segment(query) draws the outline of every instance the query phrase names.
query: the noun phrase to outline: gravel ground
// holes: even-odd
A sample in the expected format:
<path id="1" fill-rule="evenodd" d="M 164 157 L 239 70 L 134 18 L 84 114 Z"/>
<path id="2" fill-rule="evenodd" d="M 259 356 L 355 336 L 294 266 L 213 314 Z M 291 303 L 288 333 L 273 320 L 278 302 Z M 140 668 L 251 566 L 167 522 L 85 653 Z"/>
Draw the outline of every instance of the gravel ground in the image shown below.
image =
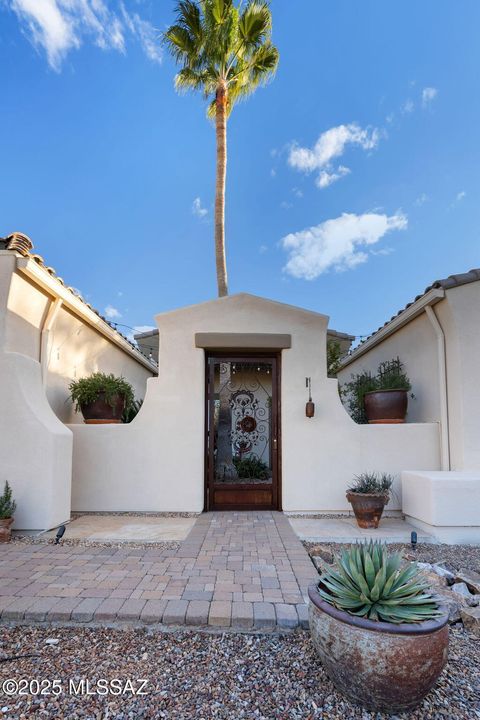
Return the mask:
<path id="1" fill-rule="evenodd" d="M 331 720 L 379 720 L 388 716 L 370 713 L 354 707 L 336 693 L 316 657 L 308 633 L 299 632 L 283 635 L 218 634 L 179 632 L 162 633 L 133 630 L 21 627 L 12 628 L 2 627 L 0 631 L 0 656 L 35 652 L 39 657 L 0 663 L 0 688 L 5 680 L 58 679 L 63 692 L 57 696 L 13 698 L 0 694 L 0 716 L 9 719 L 50 719 L 139 720 L 147 718 L 181 720 L 296 720 L 300 719 Z M 479 643 L 459 626 L 451 629 L 450 661 L 437 686 L 417 710 L 397 717 L 407 720 L 475 720 L 480 717 L 480 682 L 477 670 Z M 137 691 L 140 687 L 140 679 L 148 680 L 143 697 L 126 692 L 120 696 L 74 695 L 68 681 L 90 680 L 90 693 L 97 689 L 99 679 L 109 680 L 119 679 L 121 689 L 129 678 Z M 46 644 L 48 638 L 58 639 L 58 645 Z"/>
<path id="2" fill-rule="evenodd" d="M 419 562 L 427 562 L 431 563 L 443 561 L 456 570 L 463 569 L 469 569 L 480 573 L 480 545 L 457 545 L 420 543 L 413 552 L 410 544 L 389 544 L 388 549 L 392 551 L 402 549 L 409 558 L 415 557 Z M 313 543 L 305 542 L 304 545 L 311 556 L 318 554 L 318 548 L 323 547 L 327 547 L 337 551 L 341 549 L 342 545 L 331 543 Z"/>

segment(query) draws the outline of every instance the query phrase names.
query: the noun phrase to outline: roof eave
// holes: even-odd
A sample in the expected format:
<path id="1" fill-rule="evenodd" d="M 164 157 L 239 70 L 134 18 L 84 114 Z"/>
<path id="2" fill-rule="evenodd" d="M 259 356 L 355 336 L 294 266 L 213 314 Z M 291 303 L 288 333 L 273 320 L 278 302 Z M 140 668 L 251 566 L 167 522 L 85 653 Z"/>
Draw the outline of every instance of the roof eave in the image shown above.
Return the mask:
<path id="1" fill-rule="evenodd" d="M 23 274 L 49 294 L 62 300 L 63 305 L 69 309 L 106 338 L 154 374 L 158 374 L 158 368 L 139 352 L 132 347 L 129 342 L 125 339 L 94 311 L 81 299 L 61 283 L 45 269 L 31 258 L 17 255 L 17 270 Z"/>
<path id="2" fill-rule="evenodd" d="M 413 303 L 387 323 L 348 355 L 341 363 L 340 368 L 343 369 L 358 359 L 384 340 L 417 317 L 424 311 L 427 306 L 432 306 L 445 298 L 445 290 L 442 288 L 433 288 Z"/>

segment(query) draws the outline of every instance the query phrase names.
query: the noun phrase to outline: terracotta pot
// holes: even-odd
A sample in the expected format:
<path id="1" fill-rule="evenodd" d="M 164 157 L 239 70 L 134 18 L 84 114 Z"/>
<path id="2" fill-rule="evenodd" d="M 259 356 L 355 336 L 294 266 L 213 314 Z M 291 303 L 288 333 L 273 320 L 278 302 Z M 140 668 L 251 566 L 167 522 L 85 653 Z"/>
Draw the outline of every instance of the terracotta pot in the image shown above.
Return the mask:
<path id="1" fill-rule="evenodd" d="M 14 518 L 0 518 L 0 543 L 10 542 L 11 536 L 11 527 L 14 521 Z"/>
<path id="2" fill-rule="evenodd" d="M 347 499 L 351 504 L 359 527 L 367 529 L 373 528 L 377 530 L 385 506 L 389 500 L 389 494 L 367 493 L 359 493 L 348 491 L 346 494 Z"/>
<path id="3" fill-rule="evenodd" d="M 92 424 L 115 423 L 120 423 L 125 407 L 125 397 L 121 395 L 115 396 L 113 406 L 105 401 L 105 393 L 102 392 L 98 394 L 97 398 L 94 402 L 87 404 L 81 404 L 81 410 L 86 424 Z"/>
<path id="4" fill-rule="evenodd" d="M 322 599 L 315 584 L 309 587 L 309 621 L 313 643 L 321 662 L 334 685 L 355 704 L 371 710 L 396 713 L 415 708 L 433 687 L 447 661 L 448 647 L 448 613 L 443 606 L 441 618 L 420 623 L 406 624 L 394 624 L 359 618 L 337 609 Z"/>
<path id="5" fill-rule="evenodd" d="M 406 390 L 396 390 L 384 390 L 367 392 L 364 397 L 365 411 L 368 422 L 373 424 L 380 423 L 386 423 L 390 424 L 405 422 L 408 403 L 408 395 Z"/>

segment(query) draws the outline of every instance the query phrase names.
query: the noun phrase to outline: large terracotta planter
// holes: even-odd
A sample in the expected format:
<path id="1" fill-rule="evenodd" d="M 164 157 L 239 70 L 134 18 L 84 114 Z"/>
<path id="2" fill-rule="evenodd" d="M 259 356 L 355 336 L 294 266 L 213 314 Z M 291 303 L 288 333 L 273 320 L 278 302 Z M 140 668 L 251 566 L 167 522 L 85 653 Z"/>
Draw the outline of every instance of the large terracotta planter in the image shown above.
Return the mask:
<path id="1" fill-rule="evenodd" d="M 359 527 L 366 529 L 377 529 L 385 506 L 389 500 L 388 494 L 368 493 L 361 493 L 348 491 L 346 494 L 347 499 L 351 504 Z"/>
<path id="2" fill-rule="evenodd" d="M 105 393 L 101 392 L 93 403 L 85 404 L 81 404 L 81 410 L 86 424 L 120 423 L 125 407 L 125 398 L 121 395 L 116 396 L 112 405 L 106 402 L 105 397 Z"/>
<path id="3" fill-rule="evenodd" d="M 367 392 L 364 396 L 365 411 L 368 422 L 372 424 L 386 423 L 391 424 L 401 423 L 405 422 L 408 404 L 408 395 L 406 390 L 397 390 L 383 390 Z"/>
<path id="4" fill-rule="evenodd" d="M 434 620 L 419 623 L 398 625 L 359 618 L 337 609 L 322 599 L 315 584 L 309 587 L 309 619 L 312 638 L 317 653 L 328 675 L 338 690 L 356 704 L 371 710 L 397 713 L 411 709 L 418 705 L 435 684 L 447 660 L 448 644 L 448 612 L 442 607 L 442 616 Z"/>
<path id="5" fill-rule="evenodd" d="M 0 518 L 0 543 L 9 542 L 11 538 L 11 527 L 14 521 L 14 518 Z"/>

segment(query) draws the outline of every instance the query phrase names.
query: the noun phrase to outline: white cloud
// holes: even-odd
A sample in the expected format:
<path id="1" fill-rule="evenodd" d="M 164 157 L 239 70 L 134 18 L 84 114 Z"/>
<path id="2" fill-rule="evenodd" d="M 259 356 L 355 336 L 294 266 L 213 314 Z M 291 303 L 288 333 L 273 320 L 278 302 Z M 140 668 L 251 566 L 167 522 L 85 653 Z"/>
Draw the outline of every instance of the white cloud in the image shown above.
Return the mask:
<path id="1" fill-rule="evenodd" d="M 110 10 L 102 0 L 6 0 L 8 6 L 15 12 L 25 33 L 35 46 L 43 48 L 46 53 L 48 62 L 53 69 L 59 71 L 62 63 L 69 52 L 80 47 L 85 40 L 89 40 L 102 49 L 125 52 L 125 38 L 127 31 L 139 40 L 146 54 L 150 59 L 158 62 L 161 58 L 161 51 L 155 41 L 158 34 L 151 25 L 137 14 L 129 15 L 121 3 L 119 13 Z"/>
<path id="2" fill-rule="evenodd" d="M 320 170 L 317 180 L 317 187 L 324 188 L 349 173 L 349 169 L 342 165 L 335 168 L 331 165 L 333 160 L 342 156 L 348 145 L 356 145 L 367 151 L 373 149 L 378 145 L 380 135 L 379 129 L 374 128 L 361 128 L 356 122 L 331 128 L 320 135 L 313 148 L 300 147 L 296 142 L 290 149 L 288 160 L 289 165 L 293 168 L 303 172 L 309 173 Z"/>
<path id="3" fill-rule="evenodd" d="M 462 191 L 458 193 L 456 197 L 456 201 L 458 202 L 464 199 L 466 195 L 466 191 Z"/>
<path id="4" fill-rule="evenodd" d="M 346 175 L 350 174 L 351 170 L 347 167 L 340 165 L 336 171 L 330 172 L 322 170 L 316 180 L 316 184 L 319 188 L 323 188 L 327 187 L 333 183 L 337 181 Z"/>
<path id="5" fill-rule="evenodd" d="M 200 197 L 198 197 L 193 201 L 192 208 L 192 213 L 198 217 L 203 218 L 208 214 L 208 210 L 206 208 L 202 207 L 202 205 Z"/>
<path id="6" fill-rule="evenodd" d="M 301 198 L 303 197 L 303 191 L 300 189 L 295 187 L 293 189 L 292 187 L 292 192 L 296 198 Z"/>
<path id="7" fill-rule="evenodd" d="M 427 87 L 422 90 L 422 106 L 425 108 L 431 104 L 438 94 L 438 90 L 433 87 Z"/>
<path id="8" fill-rule="evenodd" d="M 403 104 L 402 109 L 402 113 L 405 114 L 411 114 L 413 111 L 415 106 L 413 100 L 409 99 L 407 99 L 407 101 Z"/>
<path id="9" fill-rule="evenodd" d="M 104 312 L 106 318 L 111 319 L 121 318 L 122 316 L 118 309 L 109 304 L 105 307 Z"/>
<path id="10" fill-rule="evenodd" d="M 264 244 L 261 244 L 259 248 L 259 253 L 261 254 L 265 254 L 268 250 L 268 246 Z"/>
<path id="11" fill-rule="evenodd" d="M 371 212 L 360 215 L 344 213 L 339 217 L 295 233 L 291 233 L 282 239 L 281 244 L 289 255 L 284 271 L 294 277 L 312 280 L 332 269 L 338 271 L 347 270 L 367 261 L 369 248 L 378 242 L 390 231 L 406 229 L 408 222 L 407 218 L 401 211 L 391 216 Z"/>

